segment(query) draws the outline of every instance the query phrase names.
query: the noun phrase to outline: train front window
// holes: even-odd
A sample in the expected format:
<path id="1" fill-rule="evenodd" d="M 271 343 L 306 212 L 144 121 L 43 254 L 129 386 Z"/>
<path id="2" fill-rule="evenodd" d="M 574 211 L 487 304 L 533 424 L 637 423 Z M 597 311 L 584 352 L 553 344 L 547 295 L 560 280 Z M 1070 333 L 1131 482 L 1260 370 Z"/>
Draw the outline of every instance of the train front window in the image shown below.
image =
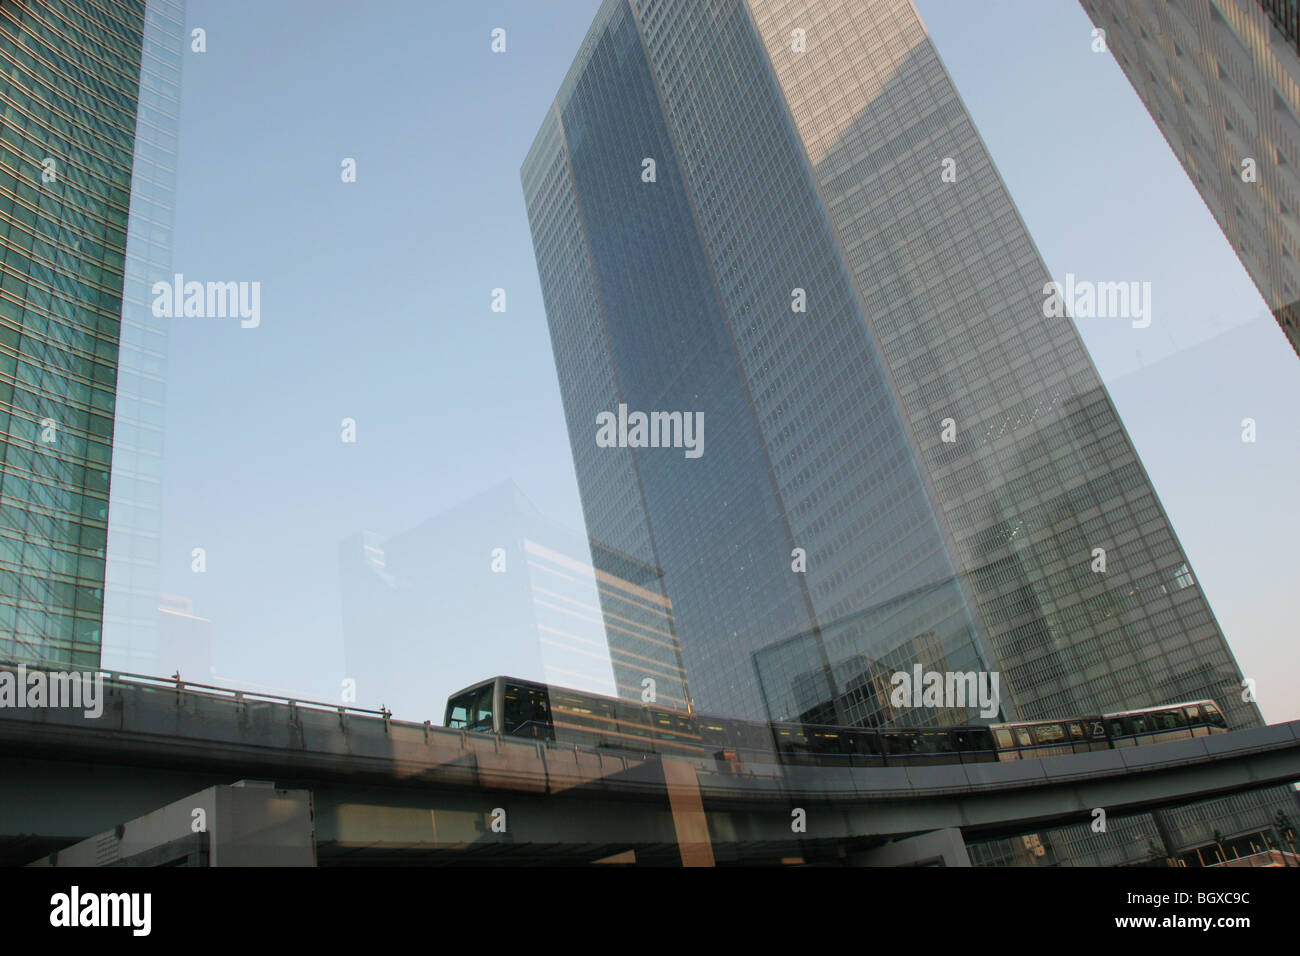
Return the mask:
<path id="1" fill-rule="evenodd" d="M 512 734 L 522 725 L 528 721 L 525 715 L 526 701 L 526 693 L 523 688 L 513 684 L 507 684 L 504 689 L 502 723 L 503 733 Z"/>
<path id="2" fill-rule="evenodd" d="M 478 690 L 476 694 L 467 729 L 476 732 L 490 733 L 494 730 L 493 721 L 493 707 L 494 685 L 490 684 Z"/>
<path id="3" fill-rule="evenodd" d="M 1225 729 L 1227 729 L 1226 721 L 1223 715 L 1214 703 L 1207 703 L 1203 707 L 1206 721 L 1210 726 Z"/>
<path id="4" fill-rule="evenodd" d="M 453 697 L 448 700 L 445 723 L 448 728 L 455 729 L 475 729 L 470 726 L 474 721 L 474 716 L 477 702 L 482 692 L 483 688 L 473 688 Z M 491 689 L 489 684 L 489 702 Z"/>
<path id="5" fill-rule="evenodd" d="M 472 705 L 473 695 L 468 694 L 449 699 L 445 723 L 446 727 L 454 729 L 464 728 L 468 722 L 469 709 Z"/>

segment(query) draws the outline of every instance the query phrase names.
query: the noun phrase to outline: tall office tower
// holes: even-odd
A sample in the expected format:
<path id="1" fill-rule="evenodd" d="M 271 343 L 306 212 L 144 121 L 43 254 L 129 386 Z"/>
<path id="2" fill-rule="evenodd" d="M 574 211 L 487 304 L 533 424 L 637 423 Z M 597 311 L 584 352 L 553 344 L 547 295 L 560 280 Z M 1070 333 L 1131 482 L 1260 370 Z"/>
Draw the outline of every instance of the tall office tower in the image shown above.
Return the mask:
<path id="1" fill-rule="evenodd" d="M 696 709 L 763 720 L 817 716 L 846 724 L 927 723 L 976 719 L 977 707 L 891 712 L 872 687 L 878 666 L 943 661 L 947 671 L 999 671 L 1002 715 L 1019 719 L 1100 712 L 1206 696 L 1220 701 L 1234 726 L 1259 724 L 1258 708 L 1240 698 L 1240 672 L 1072 321 L 1045 307 L 1046 269 L 910 0 L 606 0 L 525 159 L 521 174 L 588 534 L 661 570 Z M 684 424 L 708 425 L 691 443 Z"/>
<path id="2" fill-rule="evenodd" d="M 0 409 L 3 426 L 0 473 L 0 657 L 60 665 L 97 665 L 100 657 L 110 481 L 124 273 L 146 5 L 145 0 L 114 0 L 77 4 L 48 0 L 6 0 L 0 7 L 0 239 L 4 249 L 0 287 Z"/>
<path id="3" fill-rule="evenodd" d="M 1140 3 L 1127 0 L 1080 0 L 1097 28 L 1105 31 L 1105 41 L 1224 232 L 1294 349 L 1300 354 L 1300 4 L 1295 0 L 1171 0 L 1161 3 Z"/>

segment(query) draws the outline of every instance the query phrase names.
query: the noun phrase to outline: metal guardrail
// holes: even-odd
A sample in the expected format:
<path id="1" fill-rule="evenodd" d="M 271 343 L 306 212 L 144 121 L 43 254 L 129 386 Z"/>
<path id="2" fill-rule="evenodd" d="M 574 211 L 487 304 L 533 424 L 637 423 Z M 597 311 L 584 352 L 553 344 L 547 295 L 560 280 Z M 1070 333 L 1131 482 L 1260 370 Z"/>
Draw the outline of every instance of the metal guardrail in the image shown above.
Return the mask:
<path id="1" fill-rule="evenodd" d="M 11 661 L 0 661 L 0 671 L 16 672 L 20 667 L 27 673 L 60 673 L 101 674 L 107 686 L 120 686 L 135 685 L 173 690 L 178 694 L 192 690 L 201 692 L 208 696 L 229 698 L 235 701 L 259 700 L 287 704 L 292 710 L 299 707 L 348 714 L 357 714 L 382 718 L 386 723 L 392 719 L 392 712 L 384 706 L 377 710 L 342 704 L 336 704 L 266 692 L 242 690 L 184 680 L 177 673 L 168 678 L 123 671 L 73 667 L 61 668 L 46 667 Z"/>

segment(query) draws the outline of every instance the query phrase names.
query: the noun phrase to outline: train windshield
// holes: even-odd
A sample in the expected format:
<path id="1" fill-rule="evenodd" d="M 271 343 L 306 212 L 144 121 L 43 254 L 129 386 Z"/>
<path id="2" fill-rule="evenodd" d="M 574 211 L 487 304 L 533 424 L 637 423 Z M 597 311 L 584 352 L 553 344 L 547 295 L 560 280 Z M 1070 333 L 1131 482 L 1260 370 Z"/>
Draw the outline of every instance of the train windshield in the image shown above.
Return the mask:
<path id="1" fill-rule="evenodd" d="M 471 689 L 449 699 L 447 708 L 446 727 L 454 729 L 466 729 L 471 731 L 488 733 L 493 732 L 493 698 L 494 684 L 490 683 L 481 687 Z"/>

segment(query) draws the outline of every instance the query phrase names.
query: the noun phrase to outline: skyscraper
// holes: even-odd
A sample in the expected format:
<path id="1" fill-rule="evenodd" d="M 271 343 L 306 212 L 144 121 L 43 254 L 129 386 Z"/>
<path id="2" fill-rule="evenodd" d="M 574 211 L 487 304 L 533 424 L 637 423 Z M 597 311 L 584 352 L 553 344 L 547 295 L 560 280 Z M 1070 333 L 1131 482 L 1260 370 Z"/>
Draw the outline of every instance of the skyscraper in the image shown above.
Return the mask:
<path id="1" fill-rule="evenodd" d="M 1295 0 L 1187 0 L 1150 4 L 1080 0 L 1097 28 L 1105 31 L 1105 41 L 1201 195 L 1294 348 L 1300 354 L 1300 4 Z"/>
<path id="2" fill-rule="evenodd" d="M 110 476 L 112 462 L 124 276 L 146 11 L 146 0 L 116 0 L 76 5 L 45 0 L 17 0 L 0 5 L 0 243 L 4 244 L 0 280 L 0 534 L 0 657 L 65 665 L 97 665 L 100 657 Z"/>
<path id="3" fill-rule="evenodd" d="M 975 719 L 976 708 L 898 719 L 868 687 L 872 661 L 903 665 L 916 652 L 955 671 L 1000 671 L 1002 715 L 1022 719 L 1104 711 L 1198 697 L 1218 698 L 1235 726 L 1259 724 L 1259 710 L 1240 696 L 1241 674 L 1071 319 L 1045 307 L 1049 275 L 910 0 L 606 0 L 525 159 L 521 173 L 588 534 L 661 571 L 696 709 L 757 719 L 793 719 L 811 713 L 844 724 Z M 696 423 L 701 440 L 693 451 L 670 426 L 672 412 Z M 618 413 L 616 440 L 597 425 Z M 620 687 L 637 684 L 632 671 L 616 674 Z"/>

